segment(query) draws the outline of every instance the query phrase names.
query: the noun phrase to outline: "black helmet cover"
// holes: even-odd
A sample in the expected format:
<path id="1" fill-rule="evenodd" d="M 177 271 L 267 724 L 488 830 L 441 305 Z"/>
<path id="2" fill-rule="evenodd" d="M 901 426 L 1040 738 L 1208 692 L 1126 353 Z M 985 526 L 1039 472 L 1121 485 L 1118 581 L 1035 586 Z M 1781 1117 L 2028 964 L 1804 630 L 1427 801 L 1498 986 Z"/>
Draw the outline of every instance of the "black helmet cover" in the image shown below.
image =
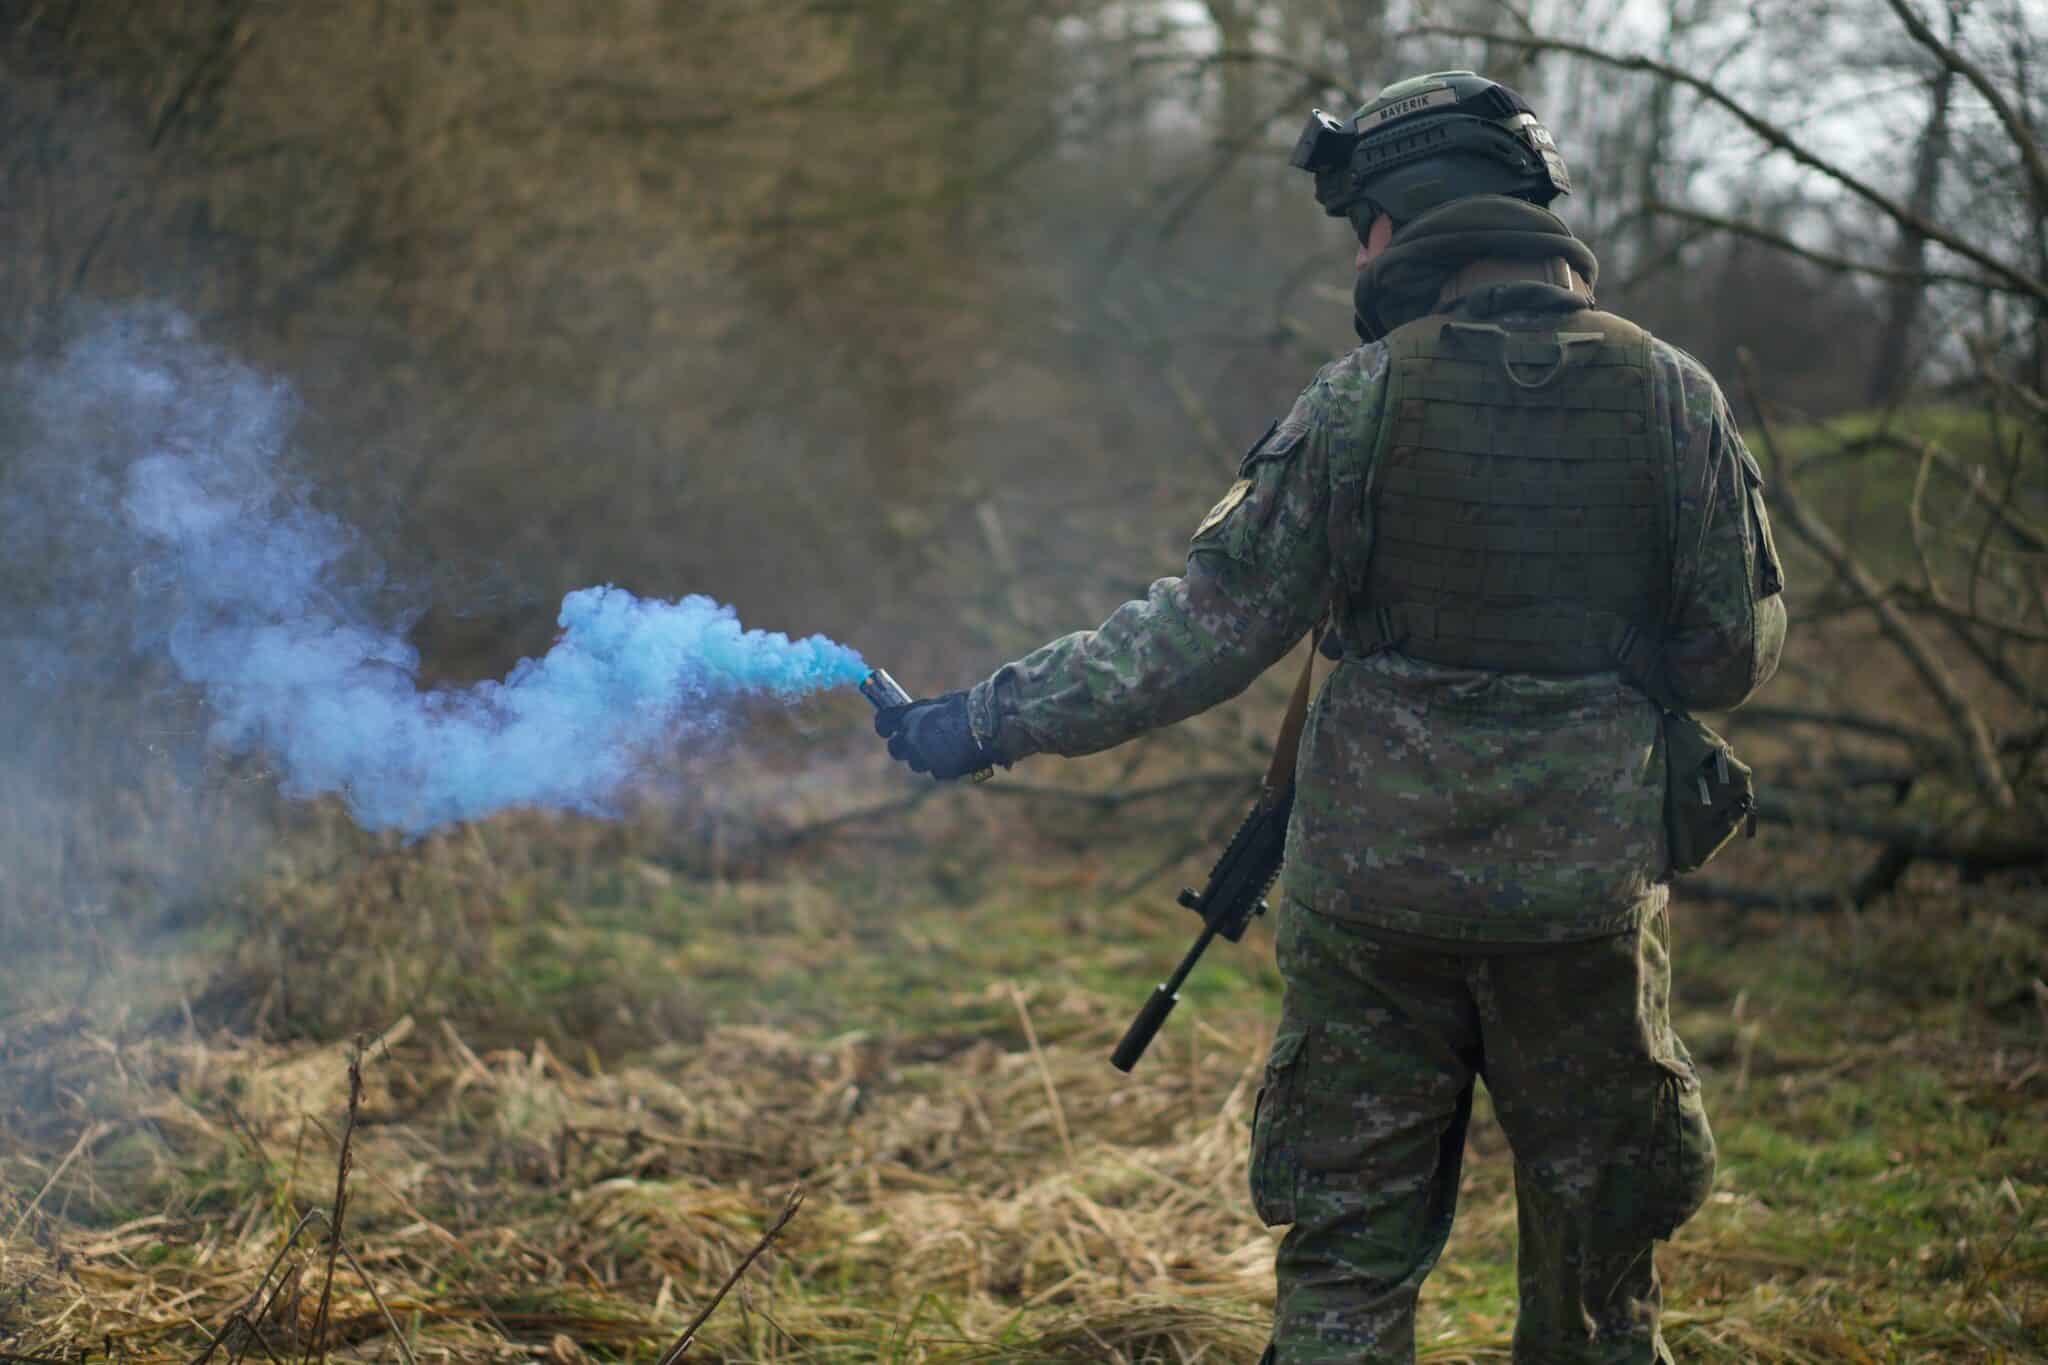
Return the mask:
<path id="1" fill-rule="evenodd" d="M 1315 175 L 1317 198 L 1329 215 L 1349 217 L 1362 238 L 1381 212 L 1400 224 L 1451 200 L 1482 194 L 1507 194 L 1542 206 L 1571 189 L 1568 171 L 1550 135 L 1523 98 L 1511 88 L 1464 70 L 1416 76 L 1387 87 L 1346 121 L 1313 110 L 1290 163 Z"/>

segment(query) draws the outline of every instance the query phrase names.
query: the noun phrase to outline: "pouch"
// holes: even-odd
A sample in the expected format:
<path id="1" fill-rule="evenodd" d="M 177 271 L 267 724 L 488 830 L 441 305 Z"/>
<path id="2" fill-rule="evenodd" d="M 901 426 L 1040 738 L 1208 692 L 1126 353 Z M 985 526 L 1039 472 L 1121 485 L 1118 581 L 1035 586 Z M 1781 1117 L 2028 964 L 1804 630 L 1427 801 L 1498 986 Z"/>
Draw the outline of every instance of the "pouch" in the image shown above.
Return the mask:
<path id="1" fill-rule="evenodd" d="M 1753 837 L 1756 828 L 1753 770 L 1735 757 L 1732 747 L 1722 736 L 1687 712 L 1664 709 L 1662 724 L 1666 747 L 1667 775 L 1665 810 L 1671 871 L 1679 875 L 1697 870 L 1719 852 L 1740 830 Z"/>

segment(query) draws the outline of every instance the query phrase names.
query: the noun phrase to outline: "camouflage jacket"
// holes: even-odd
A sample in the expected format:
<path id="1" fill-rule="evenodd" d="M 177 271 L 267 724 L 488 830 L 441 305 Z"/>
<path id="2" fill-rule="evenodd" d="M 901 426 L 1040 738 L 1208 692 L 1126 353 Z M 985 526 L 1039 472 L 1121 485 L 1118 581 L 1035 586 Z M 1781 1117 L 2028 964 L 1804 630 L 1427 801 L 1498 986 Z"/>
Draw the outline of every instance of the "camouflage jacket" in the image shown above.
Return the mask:
<path id="1" fill-rule="evenodd" d="M 1479 944 L 1562 942 L 1626 930 L 1667 897 L 1663 756 L 1656 707 L 1615 672 L 1561 678 L 1448 667 L 1385 651 L 1346 654 L 1318 693 L 1304 733 L 1285 871 L 1287 893 L 1316 910 L 1386 931 Z M 1010 760 L 1041 752 L 1078 756 L 1107 748 L 1233 697 L 1302 639 L 1322 613 L 1334 583 L 1329 527 L 1336 491 L 1364 477 L 1384 414 L 1388 348 L 1373 342 L 1324 368 L 1282 421 L 1245 458 L 1238 482 L 1195 531 L 1184 577 L 1161 579 L 1095 629 L 1066 635 L 1001 668 L 968 695 L 976 734 Z M 1691 709 L 1736 707 L 1774 673 L 1787 622 L 1761 493 L 1761 476 L 1712 377 L 1689 355 L 1660 341 L 1653 344 L 1653 397 L 1678 459 L 1671 553 L 1673 606 L 1663 659 L 1664 691 Z"/>

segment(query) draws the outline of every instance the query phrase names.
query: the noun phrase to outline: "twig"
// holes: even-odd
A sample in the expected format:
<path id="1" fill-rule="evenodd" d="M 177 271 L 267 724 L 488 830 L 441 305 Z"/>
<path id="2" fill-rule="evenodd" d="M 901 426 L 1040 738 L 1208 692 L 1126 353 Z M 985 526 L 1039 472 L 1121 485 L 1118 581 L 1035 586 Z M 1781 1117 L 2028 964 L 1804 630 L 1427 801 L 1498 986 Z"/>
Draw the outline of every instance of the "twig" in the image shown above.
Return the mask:
<path id="1" fill-rule="evenodd" d="M 254 1342 L 273 1365 L 284 1365 L 264 1334 L 258 1321 L 250 1319 L 246 1312 L 238 1311 L 229 1318 L 223 1329 L 223 1339 L 230 1329 L 238 1324 L 245 1334 Z M 239 1355 L 231 1354 L 230 1361 L 241 1359 Z"/>
<path id="2" fill-rule="evenodd" d="M 2023 644 L 2048 645 L 2048 633 L 1998 621 L 1950 604 L 1925 591 L 1902 585 L 1898 595 L 1927 612 L 1993 633 Z"/>
<path id="3" fill-rule="evenodd" d="M 2048 536 L 2021 517 L 2008 503 L 1993 498 L 1983 489 L 1983 481 L 1973 475 L 1970 468 L 1938 443 L 1887 429 L 1844 444 L 1827 456 L 1854 454 L 1874 448 L 1891 448 L 1920 458 L 1960 486 L 2016 541 L 2029 551 L 2048 552 Z M 1812 465 L 1811 459 L 1798 465 L 1798 472 L 1804 474 Z"/>
<path id="4" fill-rule="evenodd" d="M 1075 1164 L 1075 1156 L 1061 1101 L 1031 1021 L 1023 994 L 1012 981 L 1009 985 L 1010 994 L 1048 1099 L 1057 1132 L 1068 1165 L 1071 1169 Z"/>
<path id="5" fill-rule="evenodd" d="M 1966 838 L 1929 821 L 1871 816 L 1839 801 L 1785 802 L 1766 795 L 1758 799 L 1757 816 L 1762 822 L 1871 840 L 1898 848 L 1917 859 L 1986 869 L 2048 866 L 2048 843 L 2026 833 Z"/>
<path id="6" fill-rule="evenodd" d="M 1894 643 L 1943 707 L 1956 730 L 1976 782 L 1996 808 L 2011 809 L 2017 801 L 2002 771 L 1990 733 L 1943 663 L 1884 590 L 1834 533 L 1800 499 L 1791 479 L 1778 480 L 1778 499 L 1790 526 L 1821 554 L 1875 613 L 1881 630 Z M 1759 433 L 1775 467 L 1785 469 L 1767 412 L 1762 406 L 1749 353 L 1743 349 L 1738 354 L 1750 404 L 1757 418 Z"/>
<path id="7" fill-rule="evenodd" d="M 1731 715 L 1735 725 L 1758 723 L 1766 725 L 1811 725 L 1844 730 L 1874 738 L 1897 742 L 1918 750 L 1944 750 L 1948 746 L 1936 737 L 1884 720 L 1843 712 L 1832 712 L 1795 706 L 1768 704 L 1746 704 Z"/>
<path id="8" fill-rule="evenodd" d="M 1210 54 L 1191 57 L 1174 54 L 1149 54 L 1134 58 L 1131 64 L 1134 68 L 1164 64 L 1187 65 L 1198 71 L 1217 65 L 1232 64 L 1249 64 L 1270 65 L 1295 74 L 1314 87 L 1332 92 L 1353 106 L 1365 103 L 1364 98 L 1347 84 L 1329 73 L 1282 54 L 1240 48 L 1220 50 Z"/>
<path id="9" fill-rule="evenodd" d="M 1247 128 L 1222 145 L 1206 173 L 1187 187 L 1162 213 L 1154 240 L 1162 244 L 1175 236 L 1198 205 L 1222 180 L 1225 174 L 1252 148 L 1263 145 L 1265 129 L 1272 121 L 1317 92 L 1318 88 L 1328 88 L 1329 83 L 1311 74 Z"/>
<path id="10" fill-rule="evenodd" d="M 1249 788 L 1259 782 L 1263 773 L 1246 769 L 1195 773 L 1120 792 L 1007 781 L 992 783 L 978 789 L 984 796 L 1068 801 L 1108 811 L 1163 796 L 1206 787 Z"/>
<path id="11" fill-rule="evenodd" d="M 1988 676 L 2030 707 L 2039 707 L 2043 699 L 2041 692 L 2033 682 L 2019 672 L 2001 651 L 1993 648 L 1971 630 L 1968 622 L 1955 613 L 1939 613 L 1937 618 L 1950 634 L 1971 656 Z"/>
<path id="12" fill-rule="evenodd" d="M 2048 421 L 2048 396 L 2000 372 L 1988 345 L 1982 338 L 1971 338 L 1968 344 L 1978 367 L 1978 374 L 1998 392 L 2029 412 L 2038 420 Z"/>
<path id="13" fill-rule="evenodd" d="M 341 1254 L 348 1262 L 368 1291 L 384 1318 L 400 1351 L 408 1365 L 417 1365 L 416 1357 L 373 1281 L 351 1250 L 342 1245 Z"/>
<path id="14" fill-rule="evenodd" d="M 734 1268 L 712 1298 L 688 1325 L 675 1343 L 657 1359 L 656 1365 L 670 1365 L 685 1353 L 694 1340 L 696 1334 L 752 1264 L 795 1215 L 804 1201 L 804 1189 L 800 1184 L 792 1188 L 779 1215 Z"/>
<path id="15" fill-rule="evenodd" d="M 1585 44 L 1559 39 L 1522 37 L 1448 25 L 1422 25 L 1400 32 L 1396 37 L 1449 37 L 1500 43 L 1522 49 L 1560 52 L 1619 69 L 1644 72 L 1687 87 L 1728 112 L 1761 141 L 1791 157 L 1794 161 L 1838 183 L 1912 231 L 1991 272 L 2008 283 L 2001 287 L 2048 302 L 2048 284 L 1948 231 L 1890 197 L 1862 179 L 1822 158 L 1703 77 L 1646 56 L 1613 53 Z"/>
<path id="16" fill-rule="evenodd" d="M 45 1182 L 35 1197 L 17 1218 L 9 1233 L 9 1241 L 18 1236 L 24 1224 L 31 1218 L 51 1189 L 81 1152 L 85 1150 L 114 1129 L 115 1124 L 107 1122 L 95 1122 L 84 1131 Z"/>
<path id="17" fill-rule="evenodd" d="M 1842 908 L 1847 898 L 1839 891 L 1816 889 L 1766 891 L 1740 885 L 1720 878 L 1687 876 L 1675 883 L 1675 894 L 1687 899 L 1715 900 L 1742 908 L 1809 911 L 1828 911 Z"/>
<path id="18" fill-rule="evenodd" d="M 245 1303 L 226 1319 L 218 1336 L 210 1334 L 209 1346 L 191 1365 L 205 1365 L 224 1340 L 235 1321 L 249 1322 L 249 1313 L 280 1266 L 310 1224 L 316 1220 L 332 1225 L 325 1211 L 315 1207 L 301 1216 Z M 255 1315 L 260 1319 L 267 1316 L 270 1305 L 276 1299 L 274 1290 Z"/>
<path id="19" fill-rule="evenodd" d="M 858 822 L 907 813 L 918 808 L 939 790 L 938 783 L 930 783 L 903 797 L 847 811 L 804 825 L 763 837 L 762 843 L 776 847 L 791 846 Z"/>
<path id="20" fill-rule="evenodd" d="M 1210 839 L 1207 830 L 1193 835 L 1186 836 L 1172 844 L 1166 854 L 1146 866 L 1139 872 L 1112 885 L 1098 900 L 1098 909 L 1107 909 L 1130 897 L 1161 874 L 1196 852 Z"/>
<path id="21" fill-rule="evenodd" d="M 361 1072 L 362 1043 L 359 1038 L 351 1052 L 348 1070 L 349 1090 L 346 1119 L 338 1154 L 335 1192 L 329 1224 L 329 1250 L 322 1289 L 315 1315 L 313 1349 L 321 1365 L 325 1365 L 327 1356 L 326 1333 L 329 1322 L 332 1284 L 343 1234 L 348 1177 L 352 1161 L 352 1137 L 358 1119 L 362 1089 Z"/>
<path id="22" fill-rule="evenodd" d="M 2027 174 L 2036 213 L 2048 212 L 2048 161 L 2025 116 L 2010 103 L 1982 69 L 1940 39 L 1906 0 L 1887 0 L 1913 38 L 1934 55 L 1947 68 L 1963 76 L 1991 108 L 2012 141 Z"/>
<path id="23" fill-rule="evenodd" d="M 1891 282 L 1917 284 L 1946 283 L 1981 289 L 1998 287 L 1995 283 L 1973 275 L 1935 270 L 1905 270 L 1894 267 L 1858 261 L 1805 247 L 1789 237 L 1749 222 L 1660 201 L 1644 205 L 1644 212 L 1666 217 L 1707 229 L 1744 237 L 1830 270 L 1863 275 Z"/>

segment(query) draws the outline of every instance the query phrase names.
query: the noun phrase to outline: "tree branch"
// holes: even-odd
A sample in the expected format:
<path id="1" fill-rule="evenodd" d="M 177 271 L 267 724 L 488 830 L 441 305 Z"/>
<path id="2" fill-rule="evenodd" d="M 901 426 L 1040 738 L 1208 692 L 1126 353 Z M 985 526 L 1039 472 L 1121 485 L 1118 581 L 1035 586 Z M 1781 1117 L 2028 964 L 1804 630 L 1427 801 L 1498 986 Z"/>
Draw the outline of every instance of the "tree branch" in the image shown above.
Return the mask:
<path id="1" fill-rule="evenodd" d="M 1759 797 L 1757 815 L 1760 822 L 1806 830 L 1814 830 L 1874 841 L 1900 850 L 1912 858 L 1985 868 L 2033 867 L 2048 864 L 2048 844 L 2030 832 L 2008 831 L 1967 834 L 1925 820 L 1875 815 L 1838 801 L 1788 802 L 1768 796 Z"/>
<path id="2" fill-rule="evenodd" d="M 1840 891 L 1811 889 L 1768 891 L 1742 886 L 1722 878 L 1687 876 L 1675 884 L 1674 894 L 1682 898 L 1717 901 L 1743 909 L 1815 912 L 1832 911 L 1843 907 L 1848 894 Z"/>
<path id="3" fill-rule="evenodd" d="M 1999 289 L 1998 284 L 1978 276 L 1938 270 L 1903 270 L 1887 266 L 1857 261 L 1804 247 L 1786 236 L 1745 221 L 1662 202 L 1652 202 L 1644 206 L 1645 211 L 1712 230 L 1745 237 L 1831 270 L 1865 275 L 1882 280 L 1912 284 L 1950 283 L 1978 289 Z"/>
<path id="4" fill-rule="evenodd" d="M 1767 725 L 1810 725 L 1845 730 L 1875 738 L 1893 741 L 1921 751 L 1945 750 L 1949 747 L 1936 737 L 1879 719 L 1852 714 L 1792 706 L 1764 704 L 1747 704 L 1733 714 L 1735 724 L 1761 723 Z"/>
<path id="5" fill-rule="evenodd" d="M 1395 38 L 1446 37 L 1493 42 L 1531 50 L 1559 52 L 1619 69 L 1649 73 L 1690 89 L 1731 114 L 1756 137 L 1802 165 L 1843 186 L 1901 224 L 2008 282 L 2005 288 L 2048 303 L 2048 284 L 1948 231 L 1890 197 L 1867 182 L 1807 149 L 1784 130 L 1762 119 L 1710 81 L 1672 65 L 1643 56 L 1612 53 L 1588 45 L 1559 39 L 1527 38 L 1447 25 L 1422 25 L 1399 32 Z"/>
<path id="6" fill-rule="evenodd" d="M 1354 106 L 1365 104 L 1364 98 L 1344 82 L 1327 72 L 1282 54 L 1269 53 L 1253 49 L 1226 49 L 1214 53 L 1193 57 L 1171 54 L 1149 54 L 1133 58 L 1132 67 L 1168 64 L 1185 64 L 1197 71 L 1221 64 L 1246 64 L 1269 65 L 1298 75 L 1306 82 L 1336 93 Z"/>
<path id="7" fill-rule="evenodd" d="M 1836 453 L 1849 454 L 1876 448 L 1891 448 L 1920 458 L 1960 486 L 2021 546 L 2032 552 L 2048 552 L 2048 536 L 2023 519 L 2008 503 L 1990 496 L 1964 463 L 1937 443 L 1887 429 L 1844 443 Z M 1801 471 L 1809 466 L 1802 462 Z"/>
<path id="8" fill-rule="evenodd" d="M 2048 214 L 2048 158 L 2023 117 L 1980 67 L 1942 41 L 1906 0 L 1887 0 L 1890 7 L 1915 39 L 1949 69 L 1961 75 L 1989 105 L 2011 139 L 2027 173 L 2033 204 L 2037 214 Z"/>

